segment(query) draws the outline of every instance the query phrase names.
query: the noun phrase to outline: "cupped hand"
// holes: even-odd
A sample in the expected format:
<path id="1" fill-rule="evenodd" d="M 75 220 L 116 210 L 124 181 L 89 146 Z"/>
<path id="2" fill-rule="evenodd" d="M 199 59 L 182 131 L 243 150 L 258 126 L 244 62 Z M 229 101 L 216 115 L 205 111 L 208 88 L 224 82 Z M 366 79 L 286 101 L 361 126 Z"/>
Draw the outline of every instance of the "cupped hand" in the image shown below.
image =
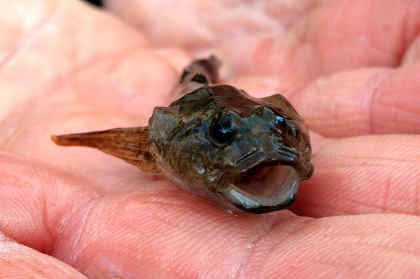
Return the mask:
<path id="1" fill-rule="evenodd" d="M 163 1 L 106 1 L 108 13 L 74 0 L 32 0 L 23 2 L 0 1 L 2 25 L 0 41 L 0 188 L 0 277 L 17 278 L 222 278 L 419 278 L 420 274 L 420 79 L 420 2 L 383 0 L 332 1 L 195 1 L 191 0 Z M 214 52 L 224 61 L 223 80 L 258 96 L 280 93 L 287 96 L 304 118 L 312 133 L 314 176 L 302 185 L 296 202 L 291 209 L 264 215 L 232 214 L 199 198 L 182 191 L 164 179 L 142 175 L 135 167 L 94 150 L 83 148 L 60 148 L 50 141 L 51 134 L 145 125 L 154 106 L 168 104 L 169 93 L 183 66 L 193 57 Z"/>

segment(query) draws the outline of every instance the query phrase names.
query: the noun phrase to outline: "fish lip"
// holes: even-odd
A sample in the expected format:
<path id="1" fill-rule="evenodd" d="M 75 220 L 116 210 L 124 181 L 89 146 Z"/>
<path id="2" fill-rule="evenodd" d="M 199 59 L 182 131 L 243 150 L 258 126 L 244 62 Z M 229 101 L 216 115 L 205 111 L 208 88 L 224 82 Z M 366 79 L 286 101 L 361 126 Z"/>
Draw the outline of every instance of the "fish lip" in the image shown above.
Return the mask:
<path id="1" fill-rule="evenodd" d="M 262 214 L 284 209 L 288 208 L 296 199 L 297 195 L 293 193 L 288 200 L 280 204 L 275 205 L 271 206 L 265 206 L 263 205 L 255 207 L 246 207 L 241 204 L 239 204 L 233 203 L 234 206 L 239 209 L 243 211 L 252 213 L 257 214 Z"/>
<path id="2" fill-rule="evenodd" d="M 272 168 L 280 168 L 276 170 L 271 169 L 267 174 L 253 182 L 249 183 L 252 178 L 244 177 L 234 183 L 229 184 L 226 188 L 221 191 L 223 198 L 229 202 L 235 207 L 243 211 L 258 214 L 265 213 L 286 208 L 292 204 L 295 200 L 299 185 L 301 180 L 297 171 L 294 167 L 280 164 L 275 164 Z M 261 184 L 258 183 L 266 183 L 268 192 L 267 193 L 263 188 L 261 193 L 257 187 Z M 241 183 L 245 183 L 241 187 Z M 253 189 L 257 189 L 256 193 Z"/>

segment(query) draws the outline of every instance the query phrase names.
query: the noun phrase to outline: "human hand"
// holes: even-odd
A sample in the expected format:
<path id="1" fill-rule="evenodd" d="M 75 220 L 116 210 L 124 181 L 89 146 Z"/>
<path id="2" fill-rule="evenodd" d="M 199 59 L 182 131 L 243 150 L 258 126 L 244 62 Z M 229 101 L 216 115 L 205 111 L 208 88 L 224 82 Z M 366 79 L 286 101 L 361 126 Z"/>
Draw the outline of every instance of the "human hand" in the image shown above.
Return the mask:
<path id="1" fill-rule="evenodd" d="M 420 67 L 420 1 L 353 1 L 347 6 L 345 1 L 295 1 L 293 7 L 280 2 L 176 1 L 179 11 L 171 9 L 172 1 L 123 1 L 107 1 L 108 7 L 135 26 L 137 30 L 118 19 L 74 0 L 32 0 L 24 3 L 0 1 L 2 22 L 0 84 L 2 91 L 0 106 L 0 213 L 0 230 L 5 236 L 0 243 L 0 277 L 89 278 L 362 278 L 418 278 L 420 274 L 420 183 L 420 119 L 420 81 L 418 74 Z M 226 82 L 259 96 L 282 92 L 294 104 L 312 131 L 314 177 L 301 185 L 297 200 L 291 209 L 264 215 L 231 215 L 224 210 L 177 188 L 166 180 L 143 176 L 135 167 L 91 149 L 57 147 L 48 138 L 52 134 L 144 125 L 155 106 L 168 104 L 170 90 L 178 77 L 178 72 L 195 54 L 214 52 L 224 60 Z"/>

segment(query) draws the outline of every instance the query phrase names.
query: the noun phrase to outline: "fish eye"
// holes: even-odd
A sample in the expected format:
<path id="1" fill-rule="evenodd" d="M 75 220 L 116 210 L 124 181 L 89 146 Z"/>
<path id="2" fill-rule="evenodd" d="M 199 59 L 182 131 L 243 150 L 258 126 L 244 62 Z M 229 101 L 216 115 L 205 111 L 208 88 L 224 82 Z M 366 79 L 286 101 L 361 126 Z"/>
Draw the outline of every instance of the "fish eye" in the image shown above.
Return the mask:
<path id="1" fill-rule="evenodd" d="M 219 115 L 219 116 L 211 125 L 209 129 L 209 133 L 210 137 L 215 144 L 220 145 L 225 145 L 231 143 L 235 135 L 235 131 L 232 127 L 232 120 L 231 115 L 227 114 L 228 115 Z"/>
<path id="2" fill-rule="evenodd" d="M 203 83 L 204 84 L 208 82 L 206 76 L 205 76 L 201 74 L 196 74 L 196 76 L 195 74 L 191 80 L 199 83 Z"/>

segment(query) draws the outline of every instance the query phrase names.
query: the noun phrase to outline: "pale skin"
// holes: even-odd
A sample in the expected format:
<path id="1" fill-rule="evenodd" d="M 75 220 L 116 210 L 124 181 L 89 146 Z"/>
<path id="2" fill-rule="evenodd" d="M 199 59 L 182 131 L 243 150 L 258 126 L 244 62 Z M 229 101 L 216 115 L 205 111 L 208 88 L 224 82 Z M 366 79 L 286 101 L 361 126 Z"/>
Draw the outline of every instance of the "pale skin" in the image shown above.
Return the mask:
<path id="1" fill-rule="evenodd" d="M 2 26 L 0 40 L 0 93 L 0 277 L 15 278 L 138 278 L 420 278 L 420 77 L 420 1 L 340 1 L 272 1 L 258 10 L 252 1 L 181 1 L 176 13 L 166 11 L 173 3 L 168 1 L 107 1 L 108 9 L 120 17 L 101 12 L 74 0 L 0 1 Z M 315 172 L 312 178 L 301 186 L 296 203 L 290 209 L 265 215 L 234 215 L 197 197 L 180 190 L 164 179 L 142 175 L 135 167 L 92 149 L 58 147 L 49 140 L 51 134 L 97 130 L 115 127 L 140 126 L 145 124 L 154 106 L 167 104 L 172 96 L 168 94 L 183 67 L 197 54 L 215 52 L 225 62 L 223 80 L 259 97 L 279 93 L 286 96 L 302 115 L 311 131 Z M 223 17 L 225 9 L 231 9 L 231 15 Z"/>

